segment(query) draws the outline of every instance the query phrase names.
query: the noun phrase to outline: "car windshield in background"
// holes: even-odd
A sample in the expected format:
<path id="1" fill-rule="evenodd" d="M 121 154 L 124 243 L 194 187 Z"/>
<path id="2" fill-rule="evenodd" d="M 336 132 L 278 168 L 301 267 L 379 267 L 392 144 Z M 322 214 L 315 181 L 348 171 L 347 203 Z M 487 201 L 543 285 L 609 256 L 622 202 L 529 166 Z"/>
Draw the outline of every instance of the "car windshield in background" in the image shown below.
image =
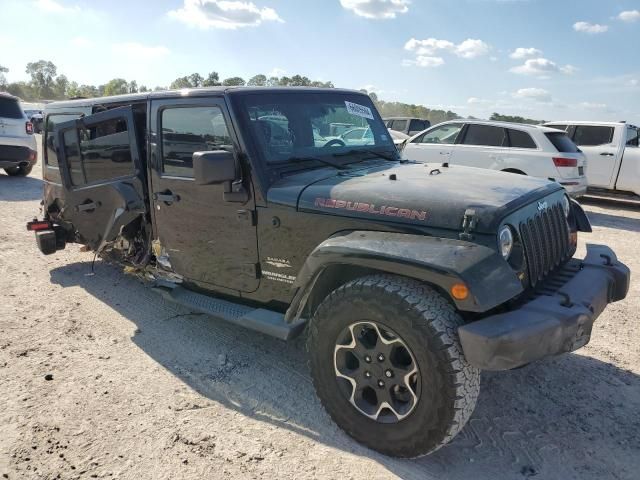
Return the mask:
<path id="1" fill-rule="evenodd" d="M 566 133 L 560 132 L 557 133 L 553 132 L 546 132 L 545 134 L 558 151 L 562 153 L 575 153 L 580 152 L 579 148 L 575 144 L 567 135 Z"/>
<path id="2" fill-rule="evenodd" d="M 245 118 L 260 150 L 268 163 L 275 164 L 308 158 L 310 159 L 347 152 L 361 147 L 363 151 L 380 148 L 380 152 L 396 155 L 396 150 L 387 130 L 369 98 L 361 95 L 316 93 L 273 93 L 249 95 L 241 99 Z"/>
<path id="3" fill-rule="evenodd" d="M 23 118 L 23 113 L 17 100 L 13 98 L 6 98 L 0 97 L 0 118 L 4 118 L 19 119 Z"/>

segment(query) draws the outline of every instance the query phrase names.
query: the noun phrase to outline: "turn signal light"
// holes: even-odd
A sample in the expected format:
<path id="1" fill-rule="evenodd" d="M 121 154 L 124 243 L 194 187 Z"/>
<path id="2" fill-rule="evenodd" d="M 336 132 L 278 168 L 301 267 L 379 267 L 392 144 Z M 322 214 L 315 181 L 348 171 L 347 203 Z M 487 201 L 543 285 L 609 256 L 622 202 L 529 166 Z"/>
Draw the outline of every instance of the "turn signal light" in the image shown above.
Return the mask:
<path id="1" fill-rule="evenodd" d="M 573 158 L 555 157 L 553 157 L 553 161 L 556 167 L 577 167 L 577 159 Z"/>
<path id="2" fill-rule="evenodd" d="M 25 125 L 25 129 L 27 134 L 33 134 L 34 132 L 33 128 L 33 124 L 32 123 L 28 121 Z"/>
<path id="3" fill-rule="evenodd" d="M 450 287 L 450 289 L 451 295 L 457 300 L 464 300 L 469 296 L 469 292 L 468 288 L 465 284 L 461 283 L 457 283 Z"/>

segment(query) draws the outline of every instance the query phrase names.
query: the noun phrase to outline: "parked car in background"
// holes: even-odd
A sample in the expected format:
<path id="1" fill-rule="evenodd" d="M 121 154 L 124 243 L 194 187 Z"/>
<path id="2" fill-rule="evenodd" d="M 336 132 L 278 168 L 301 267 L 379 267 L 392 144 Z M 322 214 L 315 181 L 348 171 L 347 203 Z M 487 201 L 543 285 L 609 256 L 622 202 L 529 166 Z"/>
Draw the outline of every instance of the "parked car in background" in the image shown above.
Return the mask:
<path id="1" fill-rule="evenodd" d="M 25 114 L 17 97 L 4 93 L 0 93 L 0 168 L 4 169 L 9 176 L 25 176 L 29 174 L 37 160 L 37 147 L 35 138 L 33 134 L 33 126 Z"/>
<path id="2" fill-rule="evenodd" d="M 346 145 L 353 144 L 374 144 L 374 138 L 371 129 L 367 127 L 357 127 L 345 132 L 337 138 L 343 140 Z M 389 133 L 393 142 L 397 148 L 401 149 L 405 141 L 410 137 L 402 132 L 398 132 L 393 130 L 389 130 Z"/>
<path id="3" fill-rule="evenodd" d="M 409 117 L 388 117 L 383 120 L 388 129 L 403 133 L 412 136 L 430 127 L 432 123 L 428 120 Z"/>
<path id="4" fill-rule="evenodd" d="M 545 126 L 566 131 L 568 135 L 586 156 L 588 163 L 587 177 L 588 186 L 611 191 L 630 192 L 640 196 L 640 164 L 639 127 L 623 122 L 598 122 L 578 121 L 549 122 Z"/>
<path id="5" fill-rule="evenodd" d="M 586 193 L 587 183 L 585 174 L 586 160 L 584 155 L 565 133 L 551 128 L 513 123 L 470 120 L 456 120 L 441 123 L 409 139 L 402 152 L 403 158 L 427 162 L 439 162 L 498 170 L 518 174 L 548 179 L 559 182 L 571 196 L 577 197 Z"/>

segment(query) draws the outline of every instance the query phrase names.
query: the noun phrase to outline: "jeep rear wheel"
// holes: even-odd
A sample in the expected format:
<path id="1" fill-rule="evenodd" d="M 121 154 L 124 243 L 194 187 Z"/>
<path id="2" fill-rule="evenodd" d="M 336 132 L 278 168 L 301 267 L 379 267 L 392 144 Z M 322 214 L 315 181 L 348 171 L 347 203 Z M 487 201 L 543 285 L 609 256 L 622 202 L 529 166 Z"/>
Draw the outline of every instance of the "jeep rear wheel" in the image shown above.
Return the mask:
<path id="1" fill-rule="evenodd" d="M 479 391 L 479 371 L 467 363 L 462 353 L 457 333 L 462 321 L 451 304 L 432 288 L 413 280 L 389 275 L 375 275 L 354 280 L 333 291 L 320 305 L 311 321 L 308 342 L 311 371 L 317 393 L 326 410 L 343 430 L 361 443 L 384 454 L 401 457 L 416 457 L 433 452 L 451 440 L 463 427 L 473 412 Z"/>

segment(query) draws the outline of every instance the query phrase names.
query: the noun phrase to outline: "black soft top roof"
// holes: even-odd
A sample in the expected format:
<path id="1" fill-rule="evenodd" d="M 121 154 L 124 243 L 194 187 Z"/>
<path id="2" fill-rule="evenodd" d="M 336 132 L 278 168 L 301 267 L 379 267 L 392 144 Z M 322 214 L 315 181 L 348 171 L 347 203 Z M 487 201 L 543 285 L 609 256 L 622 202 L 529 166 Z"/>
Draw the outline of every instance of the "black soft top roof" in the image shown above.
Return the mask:
<path id="1" fill-rule="evenodd" d="M 130 94 L 111 96 L 87 98 L 54 102 L 46 105 L 46 109 L 56 109 L 70 107 L 77 107 L 90 106 L 98 104 L 121 103 L 136 103 L 155 98 L 194 97 L 212 95 L 228 95 L 226 94 L 239 95 L 257 93 L 267 94 L 272 93 L 289 93 L 298 92 L 321 93 L 345 93 L 363 95 L 367 95 L 362 92 L 355 90 L 331 88 L 301 87 L 231 87 L 222 86 L 218 87 L 211 87 L 195 88 L 175 90 L 167 90 Z"/>

